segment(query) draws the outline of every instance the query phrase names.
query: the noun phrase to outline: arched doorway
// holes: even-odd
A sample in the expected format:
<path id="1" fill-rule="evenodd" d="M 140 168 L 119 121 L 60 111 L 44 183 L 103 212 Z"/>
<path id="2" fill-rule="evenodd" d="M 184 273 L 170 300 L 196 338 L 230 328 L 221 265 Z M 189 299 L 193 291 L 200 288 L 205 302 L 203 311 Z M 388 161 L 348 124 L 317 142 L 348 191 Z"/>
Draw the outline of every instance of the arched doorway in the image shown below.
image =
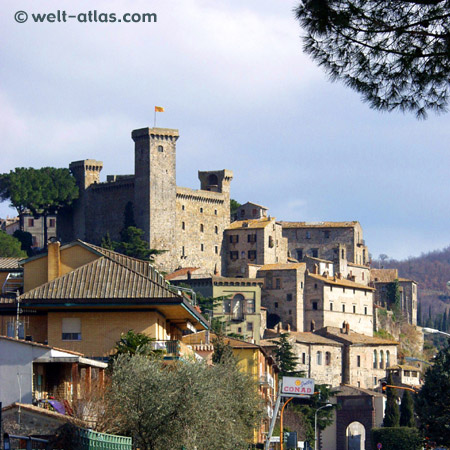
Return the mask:
<path id="1" fill-rule="evenodd" d="M 281 320 L 280 316 L 279 316 L 276 314 L 269 314 L 267 318 L 267 328 L 272 329 L 274 329 L 276 326 Z"/>
<path id="2" fill-rule="evenodd" d="M 366 433 L 365 428 L 360 422 L 354 421 L 347 426 L 346 433 L 346 443 L 347 441 L 346 450 L 365 450 L 365 445 Z"/>

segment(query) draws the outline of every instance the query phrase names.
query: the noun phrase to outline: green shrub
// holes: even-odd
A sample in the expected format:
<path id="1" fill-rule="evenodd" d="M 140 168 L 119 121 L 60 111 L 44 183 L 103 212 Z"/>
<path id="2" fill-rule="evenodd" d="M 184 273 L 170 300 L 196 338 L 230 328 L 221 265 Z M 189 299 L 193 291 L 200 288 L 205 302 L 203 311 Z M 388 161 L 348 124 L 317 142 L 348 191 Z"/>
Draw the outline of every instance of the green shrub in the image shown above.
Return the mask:
<path id="1" fill-rule="evenodd" d="M 372 429 L 372 442 L 373 450 L 377 450 L 377 444 L 382 443 L 382 450 L 421 450 L 423 447 L 423 439 L 417 429 L 405 427 L 385 427 L 383 428 L 376 428 Z"/>

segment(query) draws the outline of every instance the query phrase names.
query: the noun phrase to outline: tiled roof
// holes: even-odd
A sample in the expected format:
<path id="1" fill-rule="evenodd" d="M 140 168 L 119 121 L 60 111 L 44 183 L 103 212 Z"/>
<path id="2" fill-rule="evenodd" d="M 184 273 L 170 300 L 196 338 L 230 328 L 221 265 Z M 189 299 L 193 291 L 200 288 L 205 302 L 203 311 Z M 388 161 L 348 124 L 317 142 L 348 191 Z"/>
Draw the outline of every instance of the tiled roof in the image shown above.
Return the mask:
<path id="1" fill-rule="evenodd" d="M 306 254 L 305 258 L 308 259 L 315 261 L 317 261 L 329 264 L 333 264 L 333 262 L 328 260 L 323 259 L 314 257 L 307 255 Z"/>
<path id="2" fill-rule="evenodd" d="M 5 294 L 0 294 L 0 304 L 13 304 L 15 303 L 16 295 L 12 294 L 9 295 Z"/>
<path id="3" fill-rule="evenodd" d="M 394 341 L 371 336 L 364 335 L 359 333 L 356 333 L 350 330 L 348 334 L 342 332 L 340 328 L 328 326 L 321 329 L 316 332 L 330 339 L 338 338 L 337 339 L 342 342 L 343 341 L 350 344 L 380 345 L 398 345 L 398 342 Z"/>
<path id="4" fill-rule="evenodd" d="M 253 205 L 265 210 L 268 210 L 268 208 L 259 204 L 257 204 L 253 202 L 247 201 L 249 202 L 247 202 L 239 207 L 240 208 L 241 208 L 247 205 Z"/>
<path id="5" fill-rule="evenodd" d="M 333 340 L 311 332 L 298 332 L 291 331 L 287 332 L 283 332 L 283 334 L 287 333 L 291 337 L 298 343 L 312 344 L 327 345 L 338 346 L 342 346 L 342 344 Z M 265 346 L 273 346 L 275 341 L 278 341 L 280 333 L 275 332 L 273 337 L 268 337 L 265 339 L 260 341 L 260 345 Z M 273 333 L 267 333 L 268 335 Z"/>
<path id="6" fill-rule="evenodd" d="M 370 269 L 370 277 L 372 282 L 392 282 L 396 279 L 398 278 L 398 270 L 396 269 Z"/>
<path id="7" fill-rule="evenodd" d="M 358 221 L 338 222 L 293 222 L 281 221 L 282 228 L 342 228 L 355 227 L 358 223 Z"/>
<path id="8" fill-rule="evenodd" d="M 275 218 L 261 218 L 263 219 L 251 220 L 245 220 L 232 222 L 229 227 L 226 228 L 226 230 L 247 229 L 257 229 L 264 228 L 274 222 Z"/>
<path id="9" fill-rule="evenodd" d="M 19 265 L 19 261 L 23 260 L 25 258 L 5 257 L 0 257 L 0 270 L 20 269 L 22 267 Z"/>
<path id="10" fill-rule="evenodd" d="M 176 270 L 173 272 L 165 276 L 166 281 L 167 280 L 171 280 L 181 276 L 186 276 L 190 271 L 191 273 L 198 270 L 200 268 L 196 267 L 189 267 L 187 268 L 183 268 Z"/>
<path id="11" fill-rule="evenodd" d="M 340 279 L 336 277 L 326 277 L 321 275 L 315 274 L 310 273 L 308 276 L 323 282 L 330 285 L 334 285 L 342 287 L 347 287 L 357 289 L 361 289 L 365 290 L 374 291 L 375 289 L 371 287 L 354 282 L 347 279 Z"/>
<path id="12" fill-rule="evenodd" d="M 406 370 L 409 371 L 420 371 L 421 369 L 417 367 L 409 365 L 404 365 L 396 364 L 398 365 L 391 366 L 386 368 L 386 370 L 400 370 L 400 369 L 404 371 Z"/>
<path id="13" fill-rule="evenodd" d="M 109 251 L 104 251 L 105 256 L 82 266 L 64 275 L 27 292 L 21 296 L 21 300 L 47 300 L 90 299 L 119 299 L 132 298 L 136 299 L 177 297 L 177 295 L 170 291 L 163 278 L 148 262 L 138 260 Z"/>
<path id="14" fill-rule="evenodd" d="M 206 331 L 200 331 L 200 332 L 187 335 L 183 336 L 182 340 L 185 344 L 189 345 L 206 344 Z M 229 344 L 233 348 L 260 348 L 257 344 L 253 344 L 253 343 L 234 338 L 228 337 L 223 337 L 225 344 Z M 216 334 L 209 332 L 209 342 L 211 343 L 217 336 Z"/>
<path id="15" fill-rule="evenodd" d="M 29 341 L 21 339 L 17 339 L 10 337 L 0 335 L 0 339 L 17 343 L 38 347 L 50 350 L 55 350 L 71 354 L 78 356 L 85 356 L 81 353 L 77 352 L 71 350 L 63 349 L 32 341 Z"/>
<path id="16" fill-rule="evenodd" d="M 332 388 L 332 392 L 338 397 L 343 396 L 357 396 L 368 395 L 374 397 L 383 397 L 383 394 L 369 389 L 365 389 L 357 387 L 344 384 L 334 388 Z"/>
<path id="17" fill-rule="evenodd" d="M 266 264 L 262 266 L 259 270 L 261 271 L 272 270 L 295 270 L 297 269 L 306 267 L 306 263 L 278 263 L 274 264 Z"/>
<path id="18" fill-rule="evenodd" d="M 417 284 L 417 282 L 415 280 L 403 278 L 401 277 L 397 279 L 399 280 L 397 281 L 402 282 L 412 282 Z"/>

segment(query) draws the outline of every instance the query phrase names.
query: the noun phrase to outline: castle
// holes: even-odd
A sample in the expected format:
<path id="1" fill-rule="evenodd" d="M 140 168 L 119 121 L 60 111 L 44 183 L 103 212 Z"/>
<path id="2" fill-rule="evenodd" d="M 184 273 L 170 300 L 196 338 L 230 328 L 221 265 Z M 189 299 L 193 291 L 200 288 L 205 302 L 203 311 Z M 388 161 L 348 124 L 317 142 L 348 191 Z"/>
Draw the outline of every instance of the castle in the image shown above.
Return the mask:
<path id="1" fill-rule="evenodd" d="M 98 245 L 108 231 L 112 239 L 118 239 L 120 231 L 123 227 L 125 207 L 129 201 L 133 203 L 135 224 L 144 231 L 144 237 L 150 244 L 150 248 L 166 251 L 157 258 L 157 265 L 167 271 L 172 271 L 179 267 L 203 267 L 211 273 L 222 273 L 224 254 L 222 247 L 223 232 L 230 225 L 230 184 L 234 174 L 228 170 L 207 171 L 199 172 L 200 186 L 199 190 L 180 187 L 176 186 L 176 143 L 179 137 L 179 130 L 162 128 L 143 128 L 132 131 L 132 138 L 135 144 L 135 175 L 109 175 L 106 182 L 100 182 L 100 172 L 104 166 L 102 162 L 90 159 L 72 162 L 69 167 L 76 179 L 80 192 L 79 199 L 75 202 L 72 210 L 58 217 L 58 235 L 65 243 L 78 238 Z"/>

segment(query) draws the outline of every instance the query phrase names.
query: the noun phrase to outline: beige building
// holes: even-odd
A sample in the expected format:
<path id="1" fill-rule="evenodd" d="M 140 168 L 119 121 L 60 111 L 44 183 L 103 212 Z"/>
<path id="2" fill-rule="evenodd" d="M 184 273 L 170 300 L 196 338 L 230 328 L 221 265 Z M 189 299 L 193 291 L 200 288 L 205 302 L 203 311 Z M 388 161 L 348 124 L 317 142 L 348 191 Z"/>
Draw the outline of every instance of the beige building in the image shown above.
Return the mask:
<path id="1" fill-rule="evenodd" d="M 135 144 L 135 171 L 133 175 L 109 175 L 106 182 L 100 182 L 100 172 L 103 167 L 103 162 L 90 159 L 72 162 L 69 167 L 77 181 L 80 191 L 80 197 L 74 204 L 72 212 L 58 218 L 58 235 L 66 242 L 78 238 L 98 245 L 108 231 L 112 239 L 117 239 L 122 228 L 125 208 L 130 201 L 133 206 L 136 225 L 144 231 L 144 237 L 150 244 L 150 248 L 166 251 L 156 259 L 158 266 L 169 272 L 181 267 L 203 267 L 214 273 L 221 274 L 224 254 L 222 247 L 223 230 L 230 224 L 230 184 L 234 174 L 228 170 L 199 172 L 200 190 L 176 187 L 176 143 L 179 137 L 178 130 L 161 128 L 144 128 L 132 131 L 132 138 Z"/>
<path id="2" fill-rule="evenodd" d="M 288 328 L 294 331 L 304 331 L 304 307 L 303 300 L 306 265 L 303 263 L 283 263 L 281 264 L 267 264 L 262 266 L 257 273 L 258 278 L 264 279 L 264 287 L 262 291 L 262 304 L 267 310 L 267 328 L 273 328 L 280 323 L 286 329 Z"/>
<path id="3" fill-rule="evenodd" d="M 251 202 L 247 202 L 239 207 L 236 213 L 235 220 L 255 220 L 262 219 L 267 217 L 268 208 Z"/>
<path id="4" fill-rule="evenodd" d="M 364 334 L 369 336 L 373 336 L 373 293 L 374 289 L 365 285 L 359 284 L 339 276 L 335 276 L 331 277 L 312 273 L 307 273 L 305 279 L 304 306 L 304 316 L 305 330 L 310 330 L 318 329 L 329 326 L 340 328 L 344 323 L 349 324 L 350 329 L 355 332 Z"/>
<path id="5" fill-rule="evenodd" d="M 173 285 L 189 286 L 193 290 L 206 298 L 211 298 L 221 299 L 214 308 L 212 312 L 212 317 L 223 321 L 226 334 L 232 334 L 241 336 L 246 340 L 258 344 L 264 332 L 265 326 L 265 314 L 261 310 L 261 289 L 265 280 L 254 278 L 250 279 L 246 278 L 230 278 L 213 276 L 200 278 L 195 277 L 195 271 L 191 271 L 194 277 L 184 273 L 186 269 L 181 269 L 165 277 Z"/>
<path id="6" fill-rule="evenodd" d="M 368 249 L 363 238 L 363 233 L 361 225 L 357 221 L 347 222 L 287 222 L 283 221 L 281 224 L 283 228 L 283 236 L 288 239 L 288 250 L 291 257 L 295 258 L 301 262 L 305 256 L 309 256 L 334 261 L 339 255 L 350 262 L 361 265 L 367 265 L 369 261 Z"/>
<path id="7" fill-rule="evenodd" d="M 418 284 L 416 281 L 399 277 L 397 269 L 370 269 L 370 276 L 371 280 L 370 285 L 375 288 L 375 303 L 380 306 L 385 307 L 389 307 L 389 301 L 387 297 L 389 285 L 397 280 L 399 285 L 399 289 L 401 298 L 401 309 L 404 316 L 410 324 L 417 325 L 418 290 Z"/>
<path id="8" fill-rule="evenodd" d="M 224 233 L 224 243 L 226 258 L 226 275 L 232 277 L 248 276 L 248 264 L 258 265 L 282 263 L 287 263 L 287 241 L 282 235 L 282 229 L 280 224 L 273 218 L 268 217 L 256 220 L 241 220 L 233 222 L 226 229 Z"/>

